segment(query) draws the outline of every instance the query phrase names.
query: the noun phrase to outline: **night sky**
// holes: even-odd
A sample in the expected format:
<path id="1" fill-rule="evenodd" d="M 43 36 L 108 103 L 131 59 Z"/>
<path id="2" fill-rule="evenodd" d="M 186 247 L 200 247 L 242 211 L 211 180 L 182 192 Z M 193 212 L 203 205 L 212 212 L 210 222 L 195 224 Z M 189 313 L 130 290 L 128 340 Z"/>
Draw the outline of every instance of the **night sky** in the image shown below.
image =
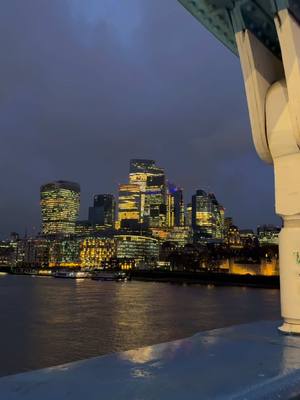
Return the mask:
<path id="1" fill-rule="evenodd" d="M 238 59 L 219 43 L 175 0 L 2 0 L 0 18 L 0 127 L 1 135 L 0 158 L 1 168 L 0 235 L 5 238 L 11 230 L 20 232 L 38 230 L 40 225 L 39 188 L 42 183 L 59 179 L 70 180 L 80 183 L 82 192 L 81 218 L 85 218 L 94 193 L 117 192 L 118 183 L 127 182 L 129 158 L 149 158 L 157 160 L 158 165 L 165 168 L 168 178 L 185 189 L 185 202 L 190 201 L 191 194 L 199 188 L 212 191 L 241 228 L 254 227 L 258 224 L 279 222 L 274 213 L 273 176 L 272 168 L 263 164 L 256 155 L 252 142 L 241 74 Z"/>

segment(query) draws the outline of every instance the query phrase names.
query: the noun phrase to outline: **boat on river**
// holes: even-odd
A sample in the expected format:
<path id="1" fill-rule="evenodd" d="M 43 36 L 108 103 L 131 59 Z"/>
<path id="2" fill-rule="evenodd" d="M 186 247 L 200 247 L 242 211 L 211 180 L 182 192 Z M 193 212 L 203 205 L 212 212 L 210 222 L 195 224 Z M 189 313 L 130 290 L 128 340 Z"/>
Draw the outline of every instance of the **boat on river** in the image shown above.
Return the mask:
<path id="1" fill-rule="evenodd" d="M 96 272 L 93 274 L 91 279 L 99 281 L 127 281 L 127 276 L 125 272 L 117 271 L 119 272 L 111 271 L 98 271 L 100 272 Z"/>
<path id="2" fill-rule="evenodd" d="M 54 272 L 53 272 L 52 276 L 56 278 L 77 279 L 91 278 L 90 277 L 90 273 L 85 271 L 56 271 Z"/>

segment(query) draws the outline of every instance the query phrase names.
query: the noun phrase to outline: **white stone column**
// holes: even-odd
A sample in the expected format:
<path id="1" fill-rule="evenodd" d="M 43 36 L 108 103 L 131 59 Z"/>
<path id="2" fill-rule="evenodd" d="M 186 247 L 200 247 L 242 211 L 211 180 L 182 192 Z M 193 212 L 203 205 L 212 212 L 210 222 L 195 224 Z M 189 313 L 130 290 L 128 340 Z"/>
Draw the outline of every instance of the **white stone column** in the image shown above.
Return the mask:
<path id="1" fill-rule="evenodd" d="M 276 213 L 282 217 L 284 225 L 279 237 L 281 301 L 281 310 L 284 323 L 279 329 L 286 333 L 300 333 L 300 152 L 299 148 L 300 144 L 300 26 L 287 10 L 279 11 L 275 19 L 276 27 L 280 43 L 282 55 L 282 62 L 273 55 L 252 33 L 247 30 L 236 34 L 236 38 L 242 67 L 254 142 L 258 154 L 265 162 L 272 163 L 274 167 L 275 187 L 275 205 Z"/>

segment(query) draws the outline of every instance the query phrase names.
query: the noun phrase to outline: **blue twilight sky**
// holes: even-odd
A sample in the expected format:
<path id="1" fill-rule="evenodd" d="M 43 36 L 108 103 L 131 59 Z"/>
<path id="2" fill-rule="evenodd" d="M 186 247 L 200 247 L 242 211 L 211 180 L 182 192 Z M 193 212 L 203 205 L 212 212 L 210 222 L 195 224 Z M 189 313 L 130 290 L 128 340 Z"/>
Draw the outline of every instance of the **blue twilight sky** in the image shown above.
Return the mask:
<path id="1" fill-rule="evenodd" d="M 164 168 L 170 180 L 185 188 L 186 203 L 196 189 L 201 188 L 215 192 L 217 199 L 225 206 L 227 214 L 241 227 L 254 227 L 260 223 L 275 223 L 272 168 L 263 164 L 257 157 L 252 143 L 241 75 L 238 59 L 219 43 L 175 0 L 2 0 L 0 18 L 0 127 L 1 135 L 0 158 L 2 177 L 0 204 L 0 236 L 4 237 L 11 231 L 37 230 L 40 224 L 39 201 L 39 188 L 42 183 L 59 179 L 72 180 L 80 183 L 82 191 L 81 217 L 85 218 L 94 193 L 117 192 L 117 184 L 127 181 L 129 158 L 151 158 Z"/>

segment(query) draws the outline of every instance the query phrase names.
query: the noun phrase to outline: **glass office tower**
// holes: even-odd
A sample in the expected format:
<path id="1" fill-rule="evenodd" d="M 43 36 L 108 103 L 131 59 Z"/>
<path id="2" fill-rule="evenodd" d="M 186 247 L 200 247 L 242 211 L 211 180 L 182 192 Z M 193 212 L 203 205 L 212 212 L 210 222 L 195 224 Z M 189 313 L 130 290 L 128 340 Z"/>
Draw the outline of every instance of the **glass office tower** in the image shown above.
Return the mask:
<path id="1" fill-rule="evenodd" d="M 119 187 L 118 215 L 118 219 L 121 227 L 130 222 L 135 223 L 139 223 L 141 218 L 140 216 L 141 214 L 141 205 L 140 186 L 136 184 L 120 184 Z"/>
<path id="2" fill-rule="evenodd" d="M 141 222 L 145 222 L 150 227 L 164 227 L 167 223 L 167 202 L 166 183 L 164 170 L 156 165 L 154 160 L 140 159 L 133 159 L 130 161 L 129 180 L 131 184 L 139 185 L 141 196 Z"/>
<path id="3" fill-rule="evenodd" d="M 210 193 L 208 194 L 203 190 L 197 190 L 195 195 L 192 196 L 192 226 L 194 231 L 198 238 L 209 239 L 223 239 L 224 235 L 224 208 L 219 204 L 214 195 Z"/>
<path id="4" fill-rule="evenodd" d="M 92 226 L 99 226 L 114 227 L 115 219 L 115 197 L 111 194 L 98 194 L 94 196 L 94 206 L 89 208 L 89 221 Z"/>
<path id="5" fill-rule="evenodd" d="M 42 217 L 42 233 L 45 235 L 66 235 L 75 233 L 75 224 L 78 217 L 80 204 L 80 186 L 76 183 L 64 181 L 56 181 L 41 186 L 40 193 L 40 201 Z"/>

